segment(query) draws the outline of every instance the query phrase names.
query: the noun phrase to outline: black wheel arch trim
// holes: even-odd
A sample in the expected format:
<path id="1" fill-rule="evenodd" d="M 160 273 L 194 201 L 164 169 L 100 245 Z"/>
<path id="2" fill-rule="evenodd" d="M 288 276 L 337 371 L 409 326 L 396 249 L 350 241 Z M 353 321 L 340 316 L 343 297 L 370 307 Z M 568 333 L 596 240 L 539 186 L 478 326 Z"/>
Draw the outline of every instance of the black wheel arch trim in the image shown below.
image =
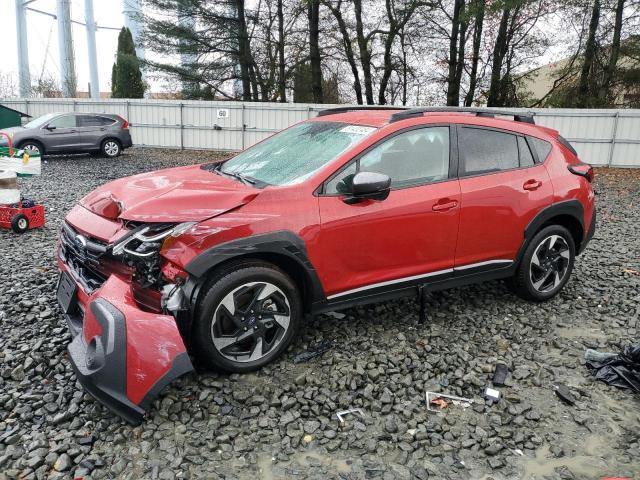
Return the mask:
<path id="1" fill-rule="evenodd" d="M 584 234 L 584 209 L 582 205 L 578 200 L 573 199 L 552 204 L 542 209 L 529 223 L 525 229 L 524 235 L 527 240 L 533 237 L 540 227 L 550 220 L 551 218 L 562 215 L 567 215 L 576 219 L 580 224 Z"/>
<path id="2" fill-rule="evenodd" d="M 258 257 L 265 254 L 277 255 L 285 257 L 296 264 L 304 274 L 306 283 L 308 288 L 307 297 L 309 305 L 305 305 L 305 310 L 313 303 L 325 300 L 324 290 L 316 270 L 308 257 L 304 240 L 291 231 L 282 230 L 269 233 L 245 237 L 220 244 L 206 250 L 191 260 L 185 267 L 187 273 L 199 280 L 205 278 L 207 274 L 223 263 L 236 258 L 250 257 L 254 255 Z M 192 300 L 199 289 L 198 284 L 203 282 L 194 282 L 189 288 Z"/>
<path id="3" fill-rule="evenodd" d="M 540 229 L 543 225 L 553 218 L 558 216 L 565 215 L 574 218 L 580 225 L 583 236 L 582 241 L 575 244 L 576 254 L 583 251 L 590 238 L 584 231 L 584 209 L 582 204 L 576 199 L 572 199 L 552 204 L 542 209 L 529 223 L 525 229 L 524 234 L 524 239 L 515 261 L 519 263 L 524 255 L 524 253 L 530 240 Z"/>

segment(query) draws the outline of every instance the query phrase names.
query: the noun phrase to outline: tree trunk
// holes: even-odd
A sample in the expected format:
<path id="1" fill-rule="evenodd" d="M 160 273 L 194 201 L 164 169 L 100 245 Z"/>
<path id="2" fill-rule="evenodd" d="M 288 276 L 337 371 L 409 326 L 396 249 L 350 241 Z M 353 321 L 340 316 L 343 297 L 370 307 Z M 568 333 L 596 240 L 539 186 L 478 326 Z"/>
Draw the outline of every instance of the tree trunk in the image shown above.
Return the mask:
<path id="1" fill-rule="evenodd" d="M 507 30 L 509 22 L 510 12 L 510 8 L 505 8 L 503 11 L 496 40 L 493 51 L 493 55 L 490 86 L 488 97 L 488 106 L 500 106 L 501 102 L 501 75 L 504 57 L 508 48 L 507 41 Z"/>
<path id="2" fill-rule="evenodd" d="M 372 105 L 374 104 L 373 95 L 373 86 L 371 70 L 371 56 L 368 47 L 368 42 L 364 34 L 362 18 L 362 0 L 353 0 L 356 22 L 356 31 L 360 57 L 360 61 L 362 66 L 366 100 L 367 104 Z"/>
<path id="3" fill-rule="evenodd" d="M 385 40 L 383 60 L 383 73 L 380 82 L 378 102 L 381 106 L 386 104 L 386 90 L 393 70 L 392 59 L 392 50 L 397 30 L 398 30 L 397 20 L 394 16 L 391 10 L 391 0 L 385 0 L 389 30 Z"/>
<path id="4" fill-rule="evenodd" d="M 607 97 L 613 93 L 611 91 L 613 78 L 616 68 L 619 56 L 621 35 L 623 19 L 623 12 L 625 5 L 625 0 L 618 0 L 615 12 L 615 19 L 612 44 L 608 63 L 604 69 L 604 76 L 602 84 L 599 91 L 599 99 L 603 101 L 607 100 Z"/>
<path id="5" fill-rule="evenodd" d="M 240 67 L 240 74 L 243 90 L 242 97 L 244 101 L 251 101 L 250 68 L 250 61 L 247 49 L 248 41 L 248 34 L 246 26 L 245 11 L 245 7 L 244 0 L 236 0 L 235 4 L 236 8 L 235 14 L 238 25 L 237 32 L 238 59 Z"/>
<path id="6" fill-rule="evenodd" d="M 309 30 L 310 62 L 311 68 L 311 86 L 314 103 L 323 103 L 322 82 L 321 57 L 319 46 L 319 12 L 320 0 L 309 0 L 308 10 Z"/>
<path id="7" fill-rule="evenodd" d="M 466 95 L 464 105 L 468 107 L 472 105 L 475 94 L 475 91 L 477 83 L 477 73 L 480 54 L 480 50 L 482 38 L 483 26 L 485 10 L 485 0 L 477 0 L 475 6 L 478 9 L 475 14 L 473 41 L 473 51 L 471 69 L 469 83 L 469 89 Z"/>
<path id="8" fill-rule="evenodd" d="M 589 80 L 596 54 L 597 47 L 596 40 L 596 35 L 599 23 L 600 15 L 600 0 L 595 0 L 593 4 L 588 36 L 585 48 L 584 58 L 579 81 L 577 105 L 584 108 L 590 103 L 589 97 L 590 89 Z"/>
<path id="9" fill-rule="evenodd" d="M 277 0 L 278 35 L 278 93 L 280 98 L 280 102 L 286 103 L 286 69 L 284 27 L 283 0 Z"/>
<path id="10" fill-rule="evenodd" d="M 363 104 L 362 87 L 359 75 L 359 73 L 348 29 L 340 8 L 342 1 L 338 2 L 337 6 L 333 6 L 330 0 L 325 3 L 334 16 L 337 22 L 339 30 L 342 36 L 343 42 L 345 49 L 345 55 L 351 69 L 354 79 L 354 89 L 357 102 L 359 105 Z"/>
<path id="11" fill-rule="evenodd" d="M 459 103 L 459 88 L 460 90 L 459 80 L 456 86 L 456 81 L 458 62 L 458 38 L 460 34 L 460 17 L 464 7 L 464 0 L 454 0 L 454 10 L 453 14 L 449 47 L 448 69 L 447 88 L 447 105 L 452 106 L 457 106 Z"/>
<path id="12" fill-rule="evenodd" d="M 400 35 L 400 39 L 402 55 L 402 105 L 406 106 L 407 102 L 407 93 L 408 79 L 407 56 L 405 40 L 405 34 L 403 30 Z"/>

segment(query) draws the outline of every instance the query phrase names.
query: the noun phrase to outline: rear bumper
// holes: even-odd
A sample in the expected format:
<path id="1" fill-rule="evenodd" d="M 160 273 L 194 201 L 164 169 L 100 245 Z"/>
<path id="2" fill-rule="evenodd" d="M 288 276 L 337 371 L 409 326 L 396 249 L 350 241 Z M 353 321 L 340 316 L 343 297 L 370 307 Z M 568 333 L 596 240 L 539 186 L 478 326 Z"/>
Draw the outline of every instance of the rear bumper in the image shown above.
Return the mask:
<path id="1" fill-rule="evenodd" d="M 87 295 L 77 283 L 77 302 L 69 306 L 68 302 L 60 302 L 63 309 L 67 306 L 65 313 L 73 339 L 68 347 L 69 357 L 77 378 L 88 393 L 111 410 L 132 424 L 139 424 L 153 400 L 163 388 L 177 378 L 194 370 L 173 317 L 146 312 L 140 309 L 134 301 L 129 283 L 112 274 L 100 288 Z M 73 272 L 63 263 L 59 262 L 61 270 L 73 276 Z"/>
<path id="2" fill-rule="evenodd" d="M 127 132 L 121 135 L 120 139 L 122 144 L 122 148 L 129 148 L 133 146 L 132 138 L 130 132 L 127 131 Z"/>

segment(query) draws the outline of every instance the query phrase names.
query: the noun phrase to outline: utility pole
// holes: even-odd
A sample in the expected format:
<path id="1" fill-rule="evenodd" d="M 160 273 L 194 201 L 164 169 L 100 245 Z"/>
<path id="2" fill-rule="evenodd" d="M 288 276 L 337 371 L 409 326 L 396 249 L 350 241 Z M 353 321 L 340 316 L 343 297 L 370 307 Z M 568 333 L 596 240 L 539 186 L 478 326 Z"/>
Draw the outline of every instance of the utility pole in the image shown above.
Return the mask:
<path id="1" fill-rule="evenodd" d="M 57 20 L 59 49 L 61 80 L 63 96 L 72 98 L 76 96 L 76 82 L 75 63 L 71 27 L 70 0 L 57 0 Z"/>
<path id="2" fill-rule="evenodd" d="M 18 50 L 19 84 L 19 91 L 20 97 L 25 98 L 30 96 L 31 84 L 29 67 L 28 46 L 26 23 L 26 14 L 24 0 L 15 0 L 16 18 L 17 44 Z"/>
<path id="3" fill-rule="evenodd" d="M 97 28 L 94 18 L 93 0 L 85 0 L 85 17 L 87 40 L 87 45 L 89 65 L 90 75 L 90 94 L 91 98 L 98 99 L 100 98 L 100 92 L 97 62 L 96 43 L 96 39 L 95 35 Z"/>

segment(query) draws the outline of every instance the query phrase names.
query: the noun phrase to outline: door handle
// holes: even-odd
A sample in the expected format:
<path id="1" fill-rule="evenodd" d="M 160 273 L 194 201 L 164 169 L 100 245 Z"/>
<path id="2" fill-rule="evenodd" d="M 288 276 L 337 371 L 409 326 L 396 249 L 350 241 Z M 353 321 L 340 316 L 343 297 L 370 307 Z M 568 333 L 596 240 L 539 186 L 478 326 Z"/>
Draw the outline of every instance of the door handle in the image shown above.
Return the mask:
<path id="1" fill-rule="evenodd" d="M 445 200 L 437 203 L 432 206 L 432 210 L 437 212 L 450 210 L 458 206 L 458 202 L 454 200 L 453 201 L 446 199 Z"/>
<path id="2" fill-rule="evenodd" d="M 523 188 L 525 190 L 526 190 L 532 191 L 537 189 L 543 184 L 541 183 L 543 182 L 532 179 L 524 183 Z"/>

